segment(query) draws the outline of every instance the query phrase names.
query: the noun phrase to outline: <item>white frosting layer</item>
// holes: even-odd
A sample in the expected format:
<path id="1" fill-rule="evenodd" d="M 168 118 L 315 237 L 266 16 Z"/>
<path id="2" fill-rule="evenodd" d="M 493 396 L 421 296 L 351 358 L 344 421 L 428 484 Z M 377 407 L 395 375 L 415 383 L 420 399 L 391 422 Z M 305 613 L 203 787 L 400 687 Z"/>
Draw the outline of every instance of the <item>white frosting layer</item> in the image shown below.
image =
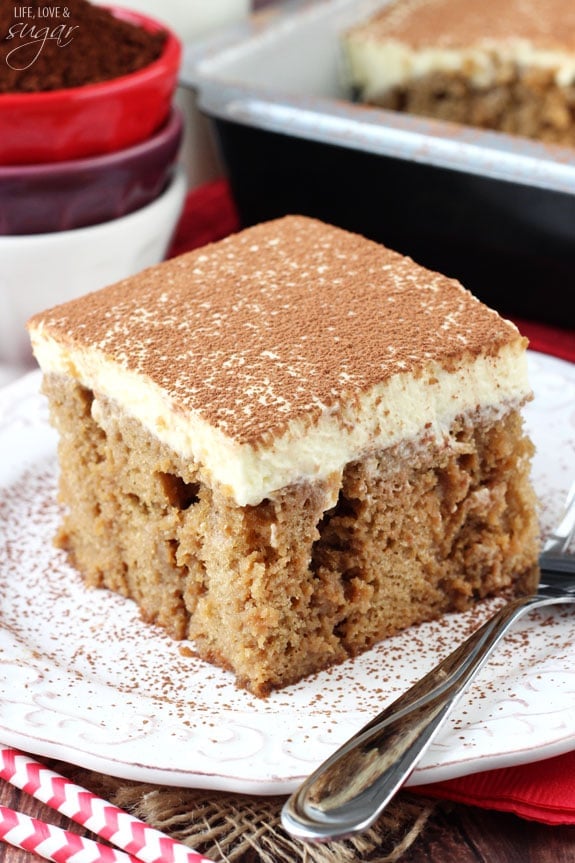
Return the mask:
<path id="1" fill-rule="evenodd" d="M 98 422 L 98 395 L 105 396 L 115 401 L 125 413 L 139 420 L 148 431 L 186 459 L 201 463 L 214 481 L 226 487 L 238 505 L 254 505 L 284 487 L 300 481 L 326 479 L 366 453 L 420 437 L 423 433 L 442 442 L 456 416 L 478 409 L 488 410 L 496 415 L 521 404 L 529 395 L 526 355 L 520 340 L 504 346 L 496 356 L 480 356 L 450 372 L 431 361 L 422 374 L 398 373 L 347 404 L 324 410 L 317 422 L 292 421 L 286 430 L 264 446 L 242 444 L 207 423 L 198 412 L 185 414 L 171 404 L 163 390 L 148 377 L 129 371 L 96 350 L 76 350 L 51 338 L 38 326 L 31 331 L 35 354 L 44 372 L 70 375 L 95 392 L 94 417 Z"/>
<path id="2" fill-rule="evenodd" d="M 575 82 L 575 55 L 560 50 L 538 49 L 525 39 L 509 39 L 504 42 L 485 40 L 465 48 L 437 48 L 432 46 L 413 48 L 408 44 L 392 39 L 381 41 L 371 39 L 360 31 L 349 33 L 344 41 L 344 45 L 350 81 L 362 90 L 362 97 L 366 100 L 374 99 L 391 88 L 403 85 L 410 80 L 427 76 L 435 72 L 463 72 L 477 87 L 486 87 L 500 80 L 502 67 L 512 65 L 524 69 L 551 70 L 557 86 L 568 86 Z"/>

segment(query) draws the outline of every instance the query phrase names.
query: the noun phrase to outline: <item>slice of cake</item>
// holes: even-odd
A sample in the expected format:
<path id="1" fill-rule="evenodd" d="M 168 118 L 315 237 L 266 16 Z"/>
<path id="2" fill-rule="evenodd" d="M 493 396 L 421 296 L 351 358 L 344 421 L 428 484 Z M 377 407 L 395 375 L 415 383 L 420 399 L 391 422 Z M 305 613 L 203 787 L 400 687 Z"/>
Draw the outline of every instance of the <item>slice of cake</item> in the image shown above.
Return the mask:
<path id="1" fill-rule="evenodd" d="M 575 5 L 559 0 L 397 0 L 385 6 L 369 20 L 354 27 L 343 35 L 343 48 L 350 85 L 359 100 L 377 106 L 566 145 L 575 145 Z"/>
<path id="2" fill-rule="evenodd" d="M 263 224 L 150 269 L 110 287 L 35 316 L 28 325 L 60 440 L 61 496 L 66 512 L 59 540 L 89 584 L 109 588 L 137 601 L 146 620 L 163 626 L 176 639 L 190 638 L 199 656 L 234 672 L 239 685 L 261 696 L 359 652 L 400 629 L 500 592 L 533 589 L 537 580 L 538 526 L 529 474 L 532 445 L 522 431 L 521 406 L 530 397 L 524 340 L 515 327 L 479 302 L 459 284 L 367 239 L 304 217 L 294 216 Z"/>

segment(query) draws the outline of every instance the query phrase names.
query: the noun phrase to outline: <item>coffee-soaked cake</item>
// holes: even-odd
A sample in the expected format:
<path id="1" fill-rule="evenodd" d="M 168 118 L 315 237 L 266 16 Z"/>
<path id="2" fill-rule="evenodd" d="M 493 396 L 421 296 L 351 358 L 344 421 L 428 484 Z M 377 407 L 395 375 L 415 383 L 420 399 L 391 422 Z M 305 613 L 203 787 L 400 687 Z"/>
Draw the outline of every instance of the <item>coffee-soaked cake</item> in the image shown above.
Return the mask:
<path id="1" fill-rule="evenodd" d="M 154 267 L 114 285 L 35 316 L 28 325 L 59 437 L 60 486 L 65 515 L 59 540 L 89 585 L 109 588 L 137 601 L 145 620 L 162 626 L 177 639 L 190 639 L 200 657 L 234 672 L 238 684 L 261 696 L 359 652 L 396 631 L 503 591 L 523 591 L 536 586 L 538 542 L 535 503 L 529 477 L 532 444 L 522 430 L 521 406 L 531 396 L 526 373 L 526 343 L 515 327 L 476 299 L 459 284 L 367 239 L 306 217 L 292 216 L 263 224 Z"/>
<path id="2" fill-rule="evenodd" d="M 570 146 L 575 145 L 575 5 L 561 0 L 395 0 L 342 35 L 345 66 L 350 86 L 360 101 L 377 106 Z"/>

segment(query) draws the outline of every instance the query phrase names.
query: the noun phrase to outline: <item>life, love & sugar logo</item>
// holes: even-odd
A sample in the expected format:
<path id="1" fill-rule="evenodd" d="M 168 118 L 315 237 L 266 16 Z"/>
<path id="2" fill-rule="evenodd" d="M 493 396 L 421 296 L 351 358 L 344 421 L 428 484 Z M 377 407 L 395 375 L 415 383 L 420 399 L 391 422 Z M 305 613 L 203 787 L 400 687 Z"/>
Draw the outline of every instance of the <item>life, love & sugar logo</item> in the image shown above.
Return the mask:
<path id="1" fill-rule="evenodd" d="M 30 68 L 40 55 L 48 41 L 54 42 L 59 48 L 64 48 L 71 43 L 79 26 L 70 23 L 70 11 L 68 7 L 56 5 L 28 5 L 14 5 L 13 19 L 4 38 L 8 42 L 15 39 L 17 44 L 7 52 L 5 59 L 7 63 L 13 70 L 20 71 Z"/>

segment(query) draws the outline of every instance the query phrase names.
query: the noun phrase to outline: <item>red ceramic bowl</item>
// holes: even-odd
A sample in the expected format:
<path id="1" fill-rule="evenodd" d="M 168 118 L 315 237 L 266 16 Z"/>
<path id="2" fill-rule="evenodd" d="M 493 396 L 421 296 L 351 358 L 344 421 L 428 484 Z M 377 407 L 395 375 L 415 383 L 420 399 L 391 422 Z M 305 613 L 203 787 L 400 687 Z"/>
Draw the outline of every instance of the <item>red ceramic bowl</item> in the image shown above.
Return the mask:
<path id="1" fill-rule="evenodd" d="M 64 231 L 98 224 L 124 216 L 152 202 L 162 193 L 171 178 L 182 138 L 183 120 L 181 112 L 174 106 L 166 123 L 155 133 L 143 142 L 110 154 L 62 162 L 36 165 L 0 166 L 0 235 L 24 235 Z"/>
<path id="2" fill-rule="evenodd" d="M 0 165 L 28 164 L 69 160 L 121 150 L 146 139 L 167 120 L 176 86 L 181 58 L 181 43 L 174 33 L 158 22 L 142 14 L 114 6 L 108 8 L 117 17 L 143 27 L 151 32 L 166 31 L 168 36 L 162 55 L 154 62 L 135 72 L 100 83 L 45 92 L 0 94 Z"/>

